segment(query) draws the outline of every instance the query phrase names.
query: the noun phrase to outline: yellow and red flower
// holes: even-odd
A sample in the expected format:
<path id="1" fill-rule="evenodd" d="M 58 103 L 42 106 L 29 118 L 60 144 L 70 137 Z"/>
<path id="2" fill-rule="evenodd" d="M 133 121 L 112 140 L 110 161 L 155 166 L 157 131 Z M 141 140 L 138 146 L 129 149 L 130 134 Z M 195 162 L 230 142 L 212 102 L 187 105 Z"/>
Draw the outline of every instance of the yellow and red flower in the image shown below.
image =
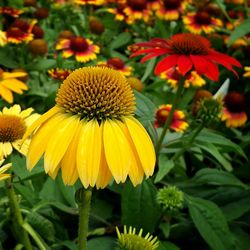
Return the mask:
<path id="1" fill-rule="evenodd" d="M 182 12 L 184 11 L 186 3 L 182 0 L 162 0 L 160 6 L 160 7 L 156 12 L 156 16 L 161 19 L 168 20 L 177 20 Z"/>
<path id="2" fill-rule="evenodd" d="M 184 112 L 180 110 L 175 110 L 174 113 L 171 123 L 170 128 L 175 131 L 178 132 L 183 132 L 187 129 L 188 125 L 187 121 L 186 123 L 186 118 Z M 161 127 L 163 127 L 165 123 L 170 111 L 172 107 L 172 105 L 170 104 L 165 104 L 167 105 L 162 105 L 157 109 L 155 117 L 155 122 L 154 124 L 156 128 Z"/>
<path id="3" fill-rule="evenodd" d="M 56 69 L 52 69 L 48 70 L 48 73 L 50 77 L 56 80 L 65 80 L 68 76 L 71 72 L 72 74 L 72 70 L 68 69 L 64 69 L 54 68 Z"/>
<path id="4" fill-rule="evenodd" d="M 246 107 L 246 101 L 244 95 L 238 92 L 234 91 L 232 91 L 227 94 L 223 100 L 224 104 L 223 110 L 222 111 L 221 120 L 226 122 L 226 126 L 229 127 L 234 127 L 234 128 L 243 126 L 246 123 L 247 119 L 247 115 L 245 111 Z"/>
<path id="5" fill-rule="evenodd" d="M 6 7 L 0 7 L 0 14 L 6 15 L 16 18 L 17 18 L 25 11 L 21 10 L 8 6 L 4 6 Z"/>
<path id="6" fill-rule="evenodd" d="M 101 5 L 105 3 L 105 0 L 74 0 L 74 3 L 81 5 Z"/>
<path id="7" fill-rule="evenodd" d="M 126 19 L 127 17 L 125 13 L 124 12 L 124 8 L 127 6 L 124 4 L 119 4 L 115 7 L 111 8 L 107 8 L 107 12 L 111 13 L 115 15 L 115 20 L 120 21 L 122 21 Z"/>
<path id="8" fill-rule="evenodd" d="M 170 87 L 176 88 L 181 77 L 181 75 L 178 70 L 178 68 L 174 68 L 174 67 L 160 74 L 160 78 L 168 81 L 166 82 L 172 86 Z M 196 71 L 190 71 L 190 73 L 185 76 L 186 78 L 184 85 L 185 88 L 189 88 L 191 86 L 196 87 L 200 87 L 204 85 L 205 85 L 206 81 L 199 75 L 198 75 Z"/>
<path id="9" fill-rule="evenodd" d="M 217 81 L 219 77 L 219 70 L 217 64 L 221 64 L 229 70 L 233 72 L 237 75 L 236 71 L 234 70 L 232 66 L 241 67 L 241 64 L 235 59 L 225 54 L 218 52 L 211 48 L 210 42 L 205 38 L 199 35 L 193 34 L 183 33 L 185 34 L 179 34 L 173 35 L 170 39 L 154 38 L 147 42 L 143 42 L 135 44 L 142 49 L 132 54 L 131 57 L 143 54 L 148 54 L 142 58 L 140 62 L 144 62 L 152 58 L 167 54 L 156 66 L 155 70 L 155 74 L 159 74 L 173 67 L 178 66 L 180 73 L 184 76 L 190 72 L 190 71 L 194 70 L 200 75 L 204 75 L 212 80 Z"/>
<path id="10" fill-rule="evenodd" d="M 200 34 L 203 32 L 207 34 L 209 34 L 216 31 L 218 29 L 223 26 L 223 24 L 221 20 L 217 18 L 212 17 L 209 12 L 205 11 L 199 11 L 197 12 L 191 12 L 187 14 L 187 15 L 183 17 L 183 24 L 184 22 L 186 28 L 191 32 L 195 34 Z"/>
<path id="11" fill-rule="evenodd" d="M 63 50 L 63 54 L 62 54 L 64 58 L 68 58 L 74 55 L 76 60 L 76 61 L 85 63 L 89 61 L 94 60 L 97 58 L 96 54 L 99 53 L 100 49 L 97 45 L 94 45 L 92 41 L 79 36 L 78 36 L 67 39 L 60 39 L 56 45 L 56 50 Z"/>
<path id="12" fill-rule="evenodd" d="M 104 66 L 109 67 L 115 69 L 119 71 L 125 76 L 130 76 L 133 70 L 134 69 L 130 66 L 125 65 L 125 64 L 120 58 L 116 57 L 112 58 L 110 58 L 105 62 L 100 62 L 96 65 L 100 66 Z"/>

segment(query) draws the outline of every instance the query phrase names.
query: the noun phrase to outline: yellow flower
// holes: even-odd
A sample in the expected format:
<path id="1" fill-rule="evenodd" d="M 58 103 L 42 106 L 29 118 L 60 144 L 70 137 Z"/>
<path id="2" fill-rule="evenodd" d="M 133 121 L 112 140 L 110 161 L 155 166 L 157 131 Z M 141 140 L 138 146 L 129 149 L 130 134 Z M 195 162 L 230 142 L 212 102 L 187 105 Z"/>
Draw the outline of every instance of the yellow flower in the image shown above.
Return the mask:
<path id="1" fill-rule="evenodd" d="M 0 111 L 0 160 L 1 160 L 11 154 L 14 148 L 19 152 L 25 155 L 27 151 L 30 140 L 27 139 L 21 146 L 21 140 L 27 128 L 38 118 L 38 114 L 31 114 L 34 109 L 31 108 L 21 111 L 21 107 L 19 105 L 15 105 L 9 108 L 4 107 L 2 111 Z"/>
<path id="2" fill-rule="evenodd" d="M 12 164 L 10 163 L 6 164 L 2 166 L 2 165 L 4 161 L 4 159 L 2 160 L 0 160 L 0 181 L 4 180 L 10 177 L 11 175 L 9 174 L 4 173 L 10 168 Z"/>
<path id="3" fill-rule="evenodd" d="M 247 67 L 244 67 L 245 72 L 246 71 L 243 75 L 243 77 L 250 77 L 250 66 L 245 66 Z"/>
<path id="4" fill-rule="evenodd" d="M 57 94 L 56 105 L 38 119 L 27 131 L 23 139 L 26 139 L 29 135 L 33 133 L 27 157 L 27 166 L 30 171 L 44 154 L 44 164 L 45 172 L 49 174 L 54 179 L 61 168 L 64 183 L 72 186 L 79 177 L 82 183 L 85 188 L 90 187 L 105 188 L 109 183 L 113 177 L 117 183 L 125 182 L 128 176 L 129 176 L 134 186 L 141 183 L 145 174 L 147 178 L 153 174 L 155 163 L 155 152 L 150 138 L 143 126 L 133 116 L 135 108 L 134 95 L 125 77 L 119 72 L 108 67 L 86 67 L 76 70 L 68 76 L 61 86 Z"/>
<path id="5" fill-rule="evenodd" d="M 12 73 L 8 72 L 4 72 L 0 67 L 0 96 L 9 103 L 13 103 L 13 92 L 20 94 L 23 94 L 23 90 L 27 90 L 28 88 L 25 83 L 15 78 L 19 77 L 23 77 L 27 75 L 27 73 L 23 72 L 14 72 Z"/>
<path id="6" fill-rule="evenodd" d="M 7 38 L 5 32 L 4 32 L 0 30 L 0 47 L 2 47 L 6 45 L 7 43 Z"/>

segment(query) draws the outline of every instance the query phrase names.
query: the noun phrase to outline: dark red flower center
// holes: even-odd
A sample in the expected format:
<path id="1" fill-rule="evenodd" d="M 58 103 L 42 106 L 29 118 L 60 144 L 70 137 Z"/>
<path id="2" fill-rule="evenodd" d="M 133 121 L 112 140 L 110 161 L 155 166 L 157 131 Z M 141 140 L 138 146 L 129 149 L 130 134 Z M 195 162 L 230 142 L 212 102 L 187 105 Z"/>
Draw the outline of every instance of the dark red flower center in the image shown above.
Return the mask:
<path id="1" fill-rule="evenodd" d="M 171 9 L 170 10 L 178 9 L 179 8 L 181 4 L 181 0 L 164 0 L 164 6 L 167 10 Z"/>
<path id="2" fill-rule="evenodd" d="M 207 24 L 207 25 L 211 23 L 211 18 L 208 12 L 204 11 L 201 11 L 197 13 L 194 18 L 195 18 L 195 22 L 199 24 Z"/>
<path id="3" fill-rule="evenodd" d="M 173 52 L 169 54 L 189 55 L 207 55 L 209 52 L 210 46 L 210 42 L 202 36 L 193 34 L 189 34 L 185 33 L 187 34 L 179 34 L 172 36 L 171 40 L 169 40 L 169 44 L 170 48 Z"/>
<path id="4" fill-rule="evenodd" d="M 74 37 L 70 39 L 70 49 L 71 49 L 76 52 L 83 52 L 87 50 L 89 46 L 89 45 L 85 38 L 79 37 Z"/>
<path id="5" fill-rule="evenodd" d="M 229 93 L 228 93 L 224 99 L 224 102 L 226 107 L 229 111 L 233 113 L 237 113 L 244 112 L 246 108 L 246 101 L 244 95 L 238 92 L 234 91 Z"/>
<path id="6" fill-rule="evenodd" d="M 127 3 L 132 9 L 140 11 L 146 8 L 147 2 L 146 0 L 127 0 Z"/>
<path id="7" fill-rule="evenodd" d="M 120 69 L 124 68 L 124 64 L 125 65 L 123 61 L 119 58 L 110 58 L 109 60 L 108 58 L 107 65 L 109 66 L 116 69 Z"/>
<path id="8" fill-rule="evenodd" d="M 34 33 L 34 38 L 43 38 L 44 36 L 44 31 L 41 29 L 43 28 L 41 28 L 37 25 L 35 25 L 32 30 L 33 35 Z"/>
<path id="9" fill-rule="evenodd" d="M 20 38 L 24 36 L 24 32 L 20 29 L 16 27 L 10 27 L 7 31 L 7 37 L 18 38 Z"/>
<path id="10" fill-rule="evenodd" d="M 15 27 L 16 27 L 25 32 L 26 32 L 28 31 L 30 26 L 29 25 L 27 22 L 21 19 L 16 19 L 12 25 L 10 26 Z"/>

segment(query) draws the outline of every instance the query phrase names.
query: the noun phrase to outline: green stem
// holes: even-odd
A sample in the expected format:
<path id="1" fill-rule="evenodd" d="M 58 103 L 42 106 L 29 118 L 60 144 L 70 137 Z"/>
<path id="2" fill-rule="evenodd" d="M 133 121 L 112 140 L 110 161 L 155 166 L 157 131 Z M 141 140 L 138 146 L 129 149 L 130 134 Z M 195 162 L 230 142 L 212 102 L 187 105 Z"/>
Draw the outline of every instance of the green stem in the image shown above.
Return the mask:
<path id="1" fill-rule="evenodd" d="M 88 232 L 89 214 L 91 201 L 92 191 L 90 188 L 88 189 L 81 188 L 81 189 L 77 191 L 76 198 L 77 204 L 78 202 L 79 212 L 79 219 L 78 238 L 79 245 L 78 249 L 81 250 L 87 250 L 87 236 Z"/>
<path id="2" fill-rule="evenodd" d="M 174 114 L 174 112 L 177 106 L 177 104 L 181 95 L 183 88 L 185 80 L 184 76 L 179 82 L 176 94 L 173 101 L 172 106 L 165 123 L 161 134 L 158 142 L 156 146 L 156 154 L 158 158 L 160 152 L 163 141 L 166 134 L 171 124 L 172 119 Z"/>
<path id="3" fill-rule="evenodd" d="M 10 211 L 11 215 L 11 219 L 13 223 L 13 226 L 14 232 L 17 236 L 19 240 L 24 246 L 26 250 L 32 250 L 32 246 L 27 232 L 26 232 L 22 226 L 24 223 L 24 222 L 19 205 L 17 200 L 16 195 L 14 191 L 13 185 L 10 179 L 10 178 L 6 180 L 5 179 L 5 184 L 9 201 Z"/>
<path id="4" fill-rule="evenodd" d="M 187 143 L 182 147 L 182 149 L 175 153 L 175 154 L 172 158 L 171 160 L 175 161 L 191 146 L 194 140 L 204 127 L 205 124 L 203 123 L 201 123 L 193 134 L 189 139 Z"/>

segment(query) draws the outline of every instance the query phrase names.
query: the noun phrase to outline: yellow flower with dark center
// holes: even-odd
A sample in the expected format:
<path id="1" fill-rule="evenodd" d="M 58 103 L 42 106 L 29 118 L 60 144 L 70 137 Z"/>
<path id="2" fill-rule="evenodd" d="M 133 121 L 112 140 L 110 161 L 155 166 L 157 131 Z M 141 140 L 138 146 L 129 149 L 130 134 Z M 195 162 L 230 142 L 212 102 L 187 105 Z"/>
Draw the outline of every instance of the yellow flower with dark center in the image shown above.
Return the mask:
<path id="1" fill-rule="evenodd" d="M 22 111 L 19 105 L 15 105 L 7 109 L 6 106 L 0 113 L 0 160 L 1 160 L 11 154 L 14 148 L 19 152 L 26 155 L 28 147 L 30 140 L 25 140 L 21 147 L 21 140 L 26 130 L 39 116 L 38 114 L 31 114 L 33 110 L 32 108 L 27 109 Z"/>
<path id="2" fill-rule="evenodd" d="M 124 226 L 124 232 L 122 234 L 116 226 L 116 229 L 118 237 L 118 246 L 115 250 L 135 250 L 133 249 L 140 250 L 155 250 L 158 248 L 159 244 L 157 237 L 154 237 L 148 233 L 145 237 L 142 236 L 143 230 L 142 228 L 137 235 L 136 233 L 136 229 L 130 226 L 128 230 L 126 226 Z"/>
<path id="3" fill-rule="evenodd" d="M 153 174 L 155 163 L 155 154 L 153 145 L 149 136 L 143 126 L 133 116 L 135 108 L 135 99 L 132 91 L 125 77 L 119 71 L 105 67 L 86 67 L 76 70 L 70 74 L 60 87 L 56 99 L 56 105 L 38 119 L 27 131 L 23 139 L 25 139 L 31 134 L 33 134 L 27 157 L 27 166 L 30 171 L 44 154 L 44 164 L 45 172 L 49 174 L 54 179 L 61 168 L 64 184 L 73 185 L 79 176 L 82 183 L 85 188 L 90 187 L 105 188 L 113 177 L 117 183 L 125 182 L 128 176 L 134 185 L 141 183 L 145 174 L 147 178 Z"/>
<path id="4" fill-rule="evenodd" d="M 28 76 L 27 75 L 27 73 L 23 72 L 15 72 L 9 73 L 11 72 L 4 72 L 0 67 L 0 96 L 9 103 L 13 103 L 13 92 L 20 94 L 23 94 L 23 91 L 28 89 L 27 85 L 23 82 L 15 78 L 22 77 Z"/>
<path id="5" fill-rule="evenodd" d="M 4 159 L 2 160 L 0 160 L 0 181 L 4 180 L 10 177 L 12 175 L 8 174 L 4 173 L 13 165 L 10 163 L 6 164 L 2 166 L 2 165 L 4 161 Z"/>

